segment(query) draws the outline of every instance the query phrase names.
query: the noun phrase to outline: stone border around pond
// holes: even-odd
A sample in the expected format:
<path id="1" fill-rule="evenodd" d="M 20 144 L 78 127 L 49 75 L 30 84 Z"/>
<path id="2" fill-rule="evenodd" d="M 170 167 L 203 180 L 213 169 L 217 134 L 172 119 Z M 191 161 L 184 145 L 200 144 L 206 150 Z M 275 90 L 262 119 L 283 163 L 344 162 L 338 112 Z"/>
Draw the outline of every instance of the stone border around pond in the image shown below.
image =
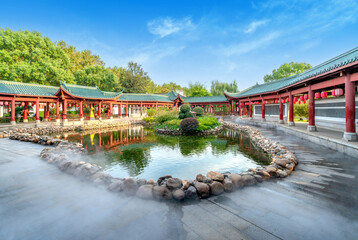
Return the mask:
<path id="1" fill-rule="evenodd" d="M 155 129 L 155 132 L 159 134 L 168 135 L 177 136 L 186 135 L 179 129 L 175 130 L 169 129 Z M 223 125 L 219 125 L 213 129 L 207 130 L 202 131 L 195 134 L 193 135 L 205 136 L 210 135 L 214 135 L 220 133 L 223 129 L 224 128 Z"/>
<path id="2" fill-rule="evenodd" d="M 252 143 L 268 154 L 272 161 L 269 166 L 254 168 L 240 174 L 227 172 L 221 173 L 210 171 L 206 175 L 198 174 L 195 180 L 182 180 L 178 178 L 174 178 L 170 175 L 160 177 L 157 181 L 131 178 L 115 178 L 104 171 L 102 167 L 82 161 L 76 161 L 68 154 L 82 154 L 86 152 L 82 145 L 78 143 L 70 143 L 64 140 L 56 139 L 46 136 L 40 136 L 39 133 L 60 132 L 59 128 L 51 129 L 16 129 L 0 136 L 6 136 L 14 140 L 27 141 L 45 145 L 52 145 L 55 147 L 48 147 L 42 150 L 40 157 L 47 162 L 56 165 L 60 170 L 85 180 L 90 181 L 113 192 L 123 192 L 130 196 L 136 196 L 143 199 L 168 200 L 174 199 L 179 201 L 203 198 L 207 198 L 213 195 L 219 195 L 225 192 L 232 192 L 245 186 L 250 186 L 272 178 L 284 178 L 291 174 L 298 162 L 294 154 L 285 147 L 278 143 L 270 139 L 264 137 L 258 130 L 251 127 L 228 123 L 224 123 L 223 127 L 234 129 L 246 134 L 250 137 Z M 63 127 L 63 131 L 73 130 L 73 127 Z"/>

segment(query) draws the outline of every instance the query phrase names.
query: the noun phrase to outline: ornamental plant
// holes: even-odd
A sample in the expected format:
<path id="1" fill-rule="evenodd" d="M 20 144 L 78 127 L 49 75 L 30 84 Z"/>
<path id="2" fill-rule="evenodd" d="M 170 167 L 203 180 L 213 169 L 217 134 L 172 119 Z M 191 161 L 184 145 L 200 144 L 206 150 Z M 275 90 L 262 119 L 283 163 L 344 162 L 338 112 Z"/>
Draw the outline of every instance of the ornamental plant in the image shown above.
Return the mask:
<path id="1" fill-rule="evenodd" d="M 199 117 L 203 116 L 204 112 L 204 109 L 201 107 L 196 107 L 192 110 L 197 114 L 195 115 Z"/>
<path id="2" fill-rule="evenodd" d="M 180 111 L 181 112 L 183 113 L 190 112 L 191 108 L 189 104 L 185 104 L 181 106 Z"/>
<path id="3" fill-rule="evenodd" d="M 194 134 L 196 131 L 199 125 L 199 123 L 197 119 L 192 117 L 188 118 L 186 118 L 181 121 L 180 125 L 180 129 L 186 134 Z"/>

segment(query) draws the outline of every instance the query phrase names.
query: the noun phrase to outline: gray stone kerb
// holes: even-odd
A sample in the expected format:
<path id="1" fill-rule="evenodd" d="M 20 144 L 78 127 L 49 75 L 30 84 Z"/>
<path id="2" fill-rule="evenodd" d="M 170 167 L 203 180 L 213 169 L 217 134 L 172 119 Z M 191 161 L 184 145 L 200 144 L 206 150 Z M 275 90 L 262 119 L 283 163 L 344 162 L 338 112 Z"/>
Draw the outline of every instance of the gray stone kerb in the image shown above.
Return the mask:
<path id="1" fill-rule="evenodd" d="M 26 128 L 18 129 L 0 134 L 0 137 L 8 137 L 13 140 L 26 141 L 46 145 L 51 145 L 55 147 L 48 147 L 43 149 L 40 156 L 44 161 L 55 165 L 62 171 L 80 178 L 80 179 L 92 182 L 96 185 L 107 189 L 113 192 L 123 192 L 130 196 L 136 196 L 143 199 L 168 200 L 174 199 L 180 201 L 207 198 L 213 195 L 219 195 L 225 192 L 231 192 L 246 186 L 250 186 L 272 178 L 284 178 L 291 174 L 298 162 L 296 156 L 285 147 L 278 143 L 263 136 L 257 129 L 247 126 L 229 123 L 223 123 L 225 127 L 237 130 L 249 136 L 253 144 L 267 153 L 271 160 L 270 165 L 249 170 L 241 174 L 225 172 L 227 173 L 221 173 L 210 171 L 206 175 L 198 174 L 195 180 L 182 180 L 178 178 L 174 178 L 170 175 L 160 177 L 157 181 L 131 178 L 115 178 L 104 171 L 102 167 L 82 161 L 75 160 L 76 153 L 81 158 L 86 151 L 80 143 L 69 143 L 68 141 L 52 138 L 45 135 L 38 135 L 42 133 L 48 134 L 51 131 L 66 131 L 73 130 L 74 127 L 52 127 L 54 129 L 46 129 L 40 128 L 30 129 Z"/>

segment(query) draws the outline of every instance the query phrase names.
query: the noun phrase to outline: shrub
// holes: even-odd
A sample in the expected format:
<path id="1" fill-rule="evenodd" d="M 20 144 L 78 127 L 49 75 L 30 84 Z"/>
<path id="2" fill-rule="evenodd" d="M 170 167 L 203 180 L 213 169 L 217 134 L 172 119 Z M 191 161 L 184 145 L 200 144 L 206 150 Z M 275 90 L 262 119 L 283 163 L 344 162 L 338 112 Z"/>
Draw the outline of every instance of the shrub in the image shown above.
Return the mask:
<path id="1" fill-rule="evenodd" d="M 183 132 L 187 134 L 191 134 L 195 133 L 199 125 L 199 123 L 197 119 L 195 118 L 186 118 L 182 120 L 180 124 L 180 128 Z"/>
<path id="2" fill-rule="evenodd" d="M 143 118 L 144 121 L 148 123 L 154 122 L 154 117 L 147 117 Z"/>
<path id="3" fill-rule="evenodd" d="M 156 113 L 156 109 L 154 108 L 148 108 L 147 111 L 147 115 L 150 117 L 154 117 L 155 113 Z"/>
<path id="4" fill-rule="evenodd" d="M 191 108 L 189 104 L 185 104 L 181 106 L 180 111 L 184 113 L 188 112 L 192 109 Z"/>
<path id="5" fill-rule="evenodd" d="M 186 112 L 184 115 L 184 119 L 187 118 L 192 118 L 195 116 L 190 112 Z"/>
<path id="6" fill-rule="evenodd" d="M 204 109 L 201 107 L 196 107 L 192 110 L 195 112 L 196 112 L 196 116 L 200 116 L 198 117 L 203 116 L 204 112 Z"/>
<path id="7" fill-rule="evenodd" d="M 164 122 L 164 124 L 169 125 L 171 125 L 179 127 L 180 126 L 181 120 L 179 119 L 175 119 L 171 120 Z"/>
<path id="8" fill-rule="evenodd" d="M 198 129 L 196 130 L 200 131 L 207 130 L 215 128 L 215 127 L 220 125 L 215 117 L 206 116 L 208 117 L 203 117 L 198 119 L 199 125 Z"/>
<path id="9" fill-rule="evenodd" d="M 160 124 L 173 119 L 177 119 L 177 113 L 174 111 L 173 110 L 169 111 L 165 109 L 166 110 L 158 110 L 156 118 L 153 120 L 155 121 L 159 123 L 160 123 Z"/>
<path id="10" fill-rule="evenodd" d="M 178 119 L 184 119 L 185 117 L 185 113 L 181 112 L 180 112 L 178 117 L 180 118 Z"/>
<path id="11" fill-rule="evenodd" d="M 304 104 L 300 105 L 296 104 L 294 107 L 294 114 L 298 117 L 304 118 L 308 118 L 309 115 L 308 110 L 308 104 Z"/>

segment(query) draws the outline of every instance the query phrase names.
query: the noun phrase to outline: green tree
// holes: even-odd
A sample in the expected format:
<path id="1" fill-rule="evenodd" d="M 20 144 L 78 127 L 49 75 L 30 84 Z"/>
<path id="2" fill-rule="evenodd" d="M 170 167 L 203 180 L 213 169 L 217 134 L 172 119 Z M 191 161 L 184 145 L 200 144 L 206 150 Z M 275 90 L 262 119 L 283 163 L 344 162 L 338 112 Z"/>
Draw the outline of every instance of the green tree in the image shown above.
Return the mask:
<path id="1" fill-rule="evenodd" d="M 120 83 L 116 80 L 114 73 L 112 71 L 101 66 L 95 65 L 97 66 L 89 66 L 83 69 L 84 70 L 79 70 L 74 74 L 76 83 L 80 85 L 95 86 L 104 91 L 120 91 L 121 87 Z"/>
<path id="2" fill-rule="evenodd" d="M 211 87 L 211 93 L 213 96 L 217 96 L 225 94 L 223 93 L 226 92 L 236 93 L 238 92 L 238 88 L 237 84 L 235 80 L 231 83 L 220 82 L 217 80 L 213 81 L 212 80 Z"/>
<path id="3" fill-rule="evenodd" d="M 59 85 L 61 81 L 73 82 L 73 76 L 70 70 L 70 61 L 66 54 L 61 47 L 56 46 L 48 37 L 43 37 L 39 32 L 23 31 L 14 31 L 9 29 L 5 29 L 0 28 L 0 79 L 4 79 L 12 81 L 52 85 Z"/>
<path id="4" fill-rule="evenodd" d="M 193 84 L 191 83 L 190 82 L 189 87 L 188 90 L 187 88 L 185 93 L 187 97 L 192 97 L 207 96 L 211 96 L 211 95 L 204 86 L 204 85 L 198 82 L 197 82 Z"/>
<path id="5" fill-rule="evenodd" d="M 265 75 L 264 77 L 264 81 L 267 82 L 275 81 L 276 80 L 291 76 L 301 73 L 313 67 L 309 64 L 305 63 L 299 63 L 289 62 L 291 63 L 286 63 L 281 65 L 278 69 L 274 69 L 272 72 L 272 74 Z"/>
<path id="6" fill-rule="evenodd" d="M 126 72 L 119 80 L 123 88 L 126 93 L 146 93 L 147 91 L 146 87 L 151 81 L 150 77 L 148 76 L 147 72 L 145 72 L 140 64 L 133 62 L 129 62 L 127 67 Z"/>

